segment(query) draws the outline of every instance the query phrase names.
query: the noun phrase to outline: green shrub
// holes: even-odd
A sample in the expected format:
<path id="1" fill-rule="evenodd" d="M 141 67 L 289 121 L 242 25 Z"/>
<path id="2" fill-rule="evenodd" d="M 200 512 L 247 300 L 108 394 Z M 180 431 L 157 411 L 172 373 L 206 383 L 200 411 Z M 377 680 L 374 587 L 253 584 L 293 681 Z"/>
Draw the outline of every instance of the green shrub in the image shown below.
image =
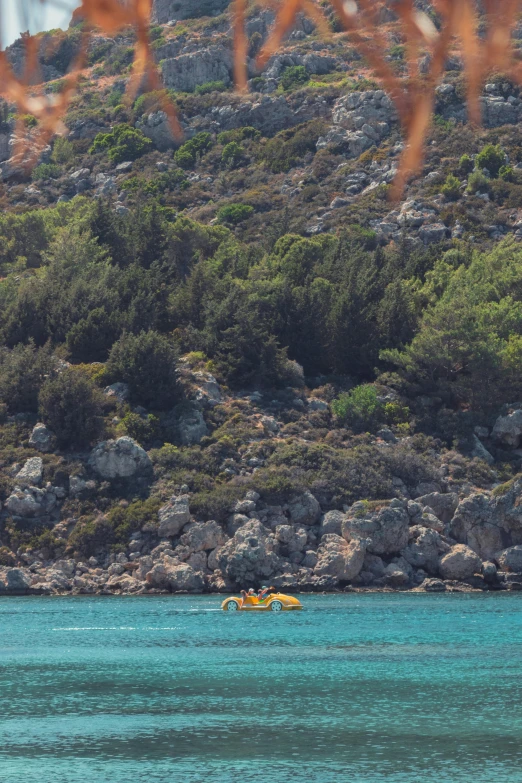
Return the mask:
<path id="1" fill-rule="evenodd" d="M 467 191 L 473 194 L 480 193 L 484 193 L 488 192 L 490 186 L 488 178 L 480 171 L 476 170 L 469 175 L 468 182 Z"/>
<path id="2" fill-rule="evenodd" d="M 177 165 L 181 168 L 187 170 L 192 169 L 196 162 L 196 156 L 191 150 L 182 148 L 176 151 L 174 155 L 174 159 Z"/>
<path id="3" fill-rule="evenodd" d="M 506 182 L 513 182 L 515 179 L 514 171 L 511 165 L 504 165 L 500 167 L 498 174 L 499 178 Z"/>
<path id="4" fill-rule="evenodd" d="M 115 535 L 113 527 L 107 518 L 101 517 L 94 519 L 85 516 L 80 518 L 70 535 L 68 541 L 68 550 L 72 552 L 77 552 L 82 556 L 86 558 L 96 555 L 100 550 L 106 550 L 107 547 L 115 542 Z"/>
<path id="5" fill-rule="evenodd" d="M 441 189 L 442 195 L 449 201 L 455 201 L 459 199 L 460 193 L 460 182 L 453 174 L 448 174 L 444 184 Z"/>
<path id="6" fill-rule="evenodd" d="M 224 485 L 217 485 L 214 489 L 197 492 L 192 496 L 190 501 L 191 509 L 196 517 L 207 520 L 212 519 L 223 523 L 230 514 L 235 502 L 243 496 L 246 488 L 229 484 Z"/>
<path id="7" fill-rule="evenodd" d="M 324 123 L 319 120 L 314 120 L 294 128 L 281 132 L 267 142 L 262 152 L 262 157 L 267 168 L 274 173 L 286 172 L 291 168 L 298 165 L 307 152 L 316 152 L 316 141 L 325 131 Z"/>
<path id="8" fill-rule="evenodd" d="M 139 334 L 124 334 L 112 347 L 107 364 L 107 372 L 113 381 L 122 381 L 129 384 L 131 396 L 135 402 L 158 409 L 165 409 L 176 404 L 181 397 L 176 373 L 178 356 L 176 348 L 168 338 L 154 331 L 143 332 Z"/>
<path id="9" fill-rule="evenodd" d="M 107 514 L 107 520 L 114 532 L 113 539 L 116 543 L 126 543 L 134 532 L 140 531 L 145 524 L 152 528 L 158 524 L 158 513 L 161 503 L 158 499 L 153 498 L 149 498 L 143 501 L 136 501 L 130 504 L 126 507 L 122 506 L 117 506 L 111 509 Z"/>
<path id="10" fill-rule="evenodd" d="M 466 154 L 461 156 L 459 163 L 459 170 L 465 177 L 472 172 L 474 168 L 474 163 L 470 156 Z"/>
<path id="11" fill-rule="evenodd" d="M 68 165 L 72 163 L 75 157 L 74 144 L 64 137 L 59 137 L 54 141 L 53 150 L 51 155 L 51 159 L 55 164 Z"/>
<path id="12" fill-rule="evenodd" d="M 74 362 L 90 362 L 105 361 L 112 345 L 121 332 L 120 321 L 117 313 L 108 314 L 105 308 L 96 308 L 91 310 L 87 317 L 82 319 L 72 326 L 66 337 L 67 347 Z"/>
<path id="13" fill-rule="evenodd" d="M 11 350 L 7 348 L 0 348 L 0 400 L 7 405 L 9 412 L 13 414 L 21 412 L 36 413 L 38 408 L 38 395 L 41 387 L 46 377 L 52 370 L 56 361 L 48 347 L 37 349 L 32 341 L 25 345 L 19 344 Z"/>
<path id="14" fill-rule="evenodd" d="M 177 165 L 184 169 L 190 169 L 196 164 L 198 157 L 201 157 L 212 145 L 212 135 L 206 132 L 202 132 L 183 144 L 174 154 L 174 159 Z"/>
<path id="15" fill-rule="evenodd" d="M 104 427 L 102 415 L 103 409 L 103 397 L 88 376 L 74 368 L 70 367 L 49 377 L 43 384 L 38 398 L 39 414 L 42 420 L 55 435 L 60 446 L 66 448 L 80 448 L 88 446 L 102 434 Z"/>
<path id="16" fill-rule="evenodd" d="M 391 58 L 398 60 L 404 60 L 406 51 L 404 45 L 400 44 L 394 44 L 390 49 L 389 53 Z"/>
<path id="17" fill-rule="evenodd" d="M 487 144 L 476 157 L 476 167 L 481 171 L 486 168 L 493 179 L 498 176 L 500 168 L 504 165 L 506 158 L 505 153 L 499 145 Z"/>
<path id="18" fill-rule="evenodd" d="M 194 91 L 196 95 L 204 95 L 209 94 L 215 92 L 223 92 L 227 91 L 227 87 L 223 81 L 212 81 L 196 86 Z"/>
<path id="19" fill-rule="evenodd" d="M 60 167 L 53 163 L 42 163 L 35 167 L 32 172 L 32 179 L 35 181 L 50 179 L 55 179 L 59 177 L 61 173 Z"/>
<path id="20" fill-rule="evenodd" d="M 233 141 L 227 144 L 226 144 L 222 152 L 221 160 L 224 165 L 231 167 L 238 166 L 244 157 L 244 149 L 237 142 Z"/>
<path id="21" fill-rule="evenodd" d="M 309 76 L 304 66 L 298 66 L 289 66 L 284 69 L 281 78 L 281 85 L 284 90 L 287 91 L 303 86 L 309 81 Z"/>
<path id="22" fill-rule="evenodd" d="M 121 425 L 124 429 L 126 434 L 143 445 L 148 445 L 158 436 L 159 430 L 159 419 L 155 416 L 151 414 L 145 417 L 133 412 L 128 412 L 121 421 Z"/>
<path id="23" fill-rule="evenodd" d="M 261 134 L 258 130 L 250 126 L 246 126 L 222 132 L 216 137 L 219 144 L 226 145 L 232 142 L 240 142 L 246 139 L 251 139 L 256 140 L 260 138 Z"/>
<path id="24" fill-rule="evenodd" d="M 374 426 L 382 419 L 383 407 L 381 402 L 378 397 L 377 392 L 374 386 L 370 384 L 364 384 L 353 389 L 349 392 L 341 394 L 331 405 L 333 413 L 344 424 L 355 430 L 362 430 L 369 429 Z"/>
<path id="25" fill-rule="evenodd" d="M 167 95 L 166 90 L 154 90 L 143 94 L 137 98 L 134 104 L 134 110 L 138 116 L 156 111 L 161 108 Z M 120 100 L 115 105 L 121 104 L 121 93 L 120 96 Z"/>
<path id="26" fill-rule="evenodd" d="M 117 125 L 110 133 L 99 133 L 95 138 L 93 144 L 90 149 L 90 153 L 107 152 L 108 157 L 112 163 L 117 164 L 126 161 L 135 160 L 150 151 L 153 147 L 152 141 L 145 136 L 142 132 L 126 124 Z"/>
<path id="27" fill-rule="evenodd" d="M 217 213 L 217 219 L 220 224 L 224 224 L 229 223 L 229 224 L 236 225 L 247 219 L 253 214 L 254 210 L 252 206 L 243 204 L 230 204 L 220 208 Z"/>

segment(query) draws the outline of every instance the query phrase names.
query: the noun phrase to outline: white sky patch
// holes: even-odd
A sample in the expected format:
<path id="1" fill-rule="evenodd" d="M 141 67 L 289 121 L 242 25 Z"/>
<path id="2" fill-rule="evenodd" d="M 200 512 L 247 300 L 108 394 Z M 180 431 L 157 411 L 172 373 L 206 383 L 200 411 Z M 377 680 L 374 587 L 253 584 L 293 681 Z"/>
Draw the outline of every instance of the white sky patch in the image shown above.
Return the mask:
<path id="1" fill-rule="evenodd" d="M 19 37 L 21 32 L 28 29 L 33 34 L 46 30 L 59 28 L 66 29 L 69 24 L 73 10 L 80 5 L 79 0 L 47 0 L 43 3 L 38 0 L 0 0 L 1 19 L 0 38 L 2 48 L 10 44 Z"/>

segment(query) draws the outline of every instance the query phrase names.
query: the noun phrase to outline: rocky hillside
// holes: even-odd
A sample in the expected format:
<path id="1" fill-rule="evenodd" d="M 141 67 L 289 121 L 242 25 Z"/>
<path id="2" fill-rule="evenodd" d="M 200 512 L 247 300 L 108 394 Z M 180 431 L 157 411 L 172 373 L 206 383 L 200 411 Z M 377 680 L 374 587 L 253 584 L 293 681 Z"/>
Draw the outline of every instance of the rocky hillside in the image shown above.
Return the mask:
<path id="1" fill-rule="evenodd" d="M 174 140 L 162 104 L 164 94 L 147 88 L 131 103 L 124 97 L 134 41 L 131 34 L 93 39 L 77 97 L 65 118 L 68 136 L 54 138 L 31 173 L 12 159 L 16 118 L 8 105 L 1 108 L 0 338 L 0 593 L 228 591 L 269 582 L 287 590 L 378 589 L 519 589 L 522 584 L 522 522 L 519 517 L 522 422 L 520 367 L 522 339 L 522 155 L 519 87 L 492 73 L 482 96 L 484 128 L 467 126 L 462 65 L 457 49 L 447 63 L 424 165 L 399 204 L 388 199 L 403 142 L 393 105 L 331 17 L 332 36 L 325 42 L 304 15 L 262 74 L 254 61 L 274 19 L 273 12 L 251 4 L 248 21 L 250 94 L 238 97 L 232 86 L 232 35 L 225 3 L 157 0 L 152 38 L 165 87 L 178 109 L 185 138 Z M 52 42 L 43 34 L 39 57 L 46 91 L 57 92 L 77 50 L 81 31 L 77 23 Z M 403 42 L 391 11 L 381 18 L 393 67 L 406 77 Z M 15 69 L 23 69 L 25 51 L 18 41 L 8 52 Z M 36 119 L 23 118 L 30 134 Z"/>

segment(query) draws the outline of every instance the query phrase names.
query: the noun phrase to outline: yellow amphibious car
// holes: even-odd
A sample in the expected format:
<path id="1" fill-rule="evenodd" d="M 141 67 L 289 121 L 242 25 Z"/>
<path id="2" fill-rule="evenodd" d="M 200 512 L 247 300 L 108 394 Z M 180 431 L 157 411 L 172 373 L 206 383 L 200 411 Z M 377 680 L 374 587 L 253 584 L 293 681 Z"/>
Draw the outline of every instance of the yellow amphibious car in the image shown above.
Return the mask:
<path id="1" fill-rule="evenodd" d="M 294 597 L 279 593 L 273 593 L 261 600 L 254 596 L 248 596 L 243 603 L 242 597 L 235 597 L 227 598 L 222 604 L 222 609 L 229 612 L 236 611 L 271 611 L 276 612 L 302 609 L 302 605 L 299 600 Z"/>

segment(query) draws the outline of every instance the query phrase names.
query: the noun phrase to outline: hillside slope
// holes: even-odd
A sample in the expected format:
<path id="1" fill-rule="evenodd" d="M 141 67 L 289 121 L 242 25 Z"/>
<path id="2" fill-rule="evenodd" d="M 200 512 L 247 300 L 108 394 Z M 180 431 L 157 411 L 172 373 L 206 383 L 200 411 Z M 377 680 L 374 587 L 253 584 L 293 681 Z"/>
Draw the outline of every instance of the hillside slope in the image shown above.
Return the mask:
<path id="1" fill-rule="evenodd" d="M 15 119 L 5 105 L 0 130 L 3 211 L 0 221 L 0 592 L 76 592 L 225 591 L 268 582 L 287 589 L 516 589 L 522 582 L 522 524 L 519 513 L 522 414 L 520 368 L 522 337 L 522 156 L 519 89 L 500 75 L 490 77 L 482 98 L 484 129 L 467 126 L 459 51 L 448 61 L 424 165 L 398 205 L 388 199 L 403 143 L 393 105 L 339 32 L 325 43 L 305 16 L 261 75 L 253 60 L 273 21 L 273 12 L 252 7 L 248 18 L 250 95 L 233 93 L 230 20 L 217 2 L 209 10 L 219 15 L 191 18 L 184 3 L 157 2 L 154 47 L 166 88 L 178 107 L 185 138 L 173 139 L 159 93 L 146 89 L 130 104 L 124 94 L 132 52 L 132 34 L 93 39 L 78 96 L 65 119 L 69 135 L 54 139 L 31 173 L 11 161 Z M 47 91 L 56 92 L 79 44 L 79 26 L 72 26 L 51 48 L 43 35 L 40 58 Z M 404 48 L 392 15 L 382 20 L 394 68 L 405 75 Z M 8 53 L 16 68 L 23 67 L 23 50 L 17 42 Z"/>

